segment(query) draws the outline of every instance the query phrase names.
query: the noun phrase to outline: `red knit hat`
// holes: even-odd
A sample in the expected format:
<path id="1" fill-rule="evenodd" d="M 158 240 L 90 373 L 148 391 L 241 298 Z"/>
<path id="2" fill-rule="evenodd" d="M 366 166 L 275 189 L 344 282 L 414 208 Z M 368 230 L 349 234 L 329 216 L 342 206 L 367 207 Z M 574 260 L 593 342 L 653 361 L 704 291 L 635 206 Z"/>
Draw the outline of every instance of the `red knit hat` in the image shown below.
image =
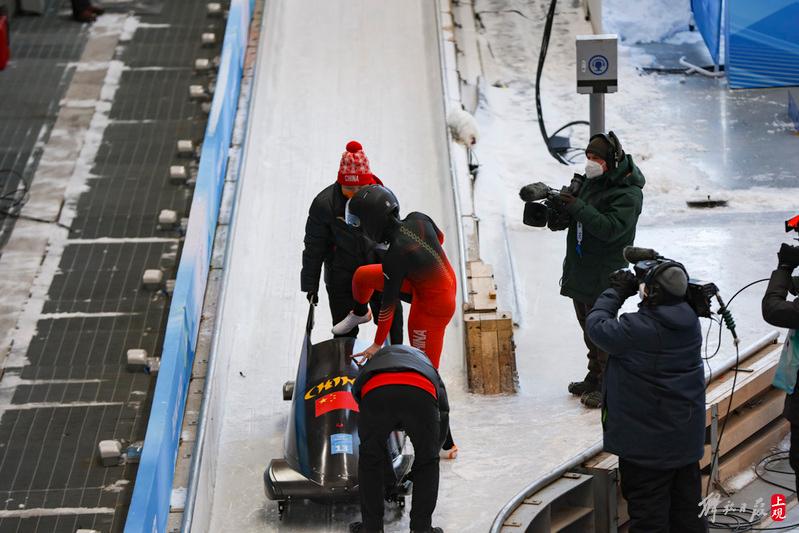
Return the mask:
<path id="1" fill-rule="evenodd" d="M 363 151 L 362 145 L 356 141 L 351 141 L 346 145 L 346 150 L 342 155 L 337 179 L 338 183 L 344 186 L 362 186 L 376 184 L 376 177 L 371 173 L 368 159 Z"/>

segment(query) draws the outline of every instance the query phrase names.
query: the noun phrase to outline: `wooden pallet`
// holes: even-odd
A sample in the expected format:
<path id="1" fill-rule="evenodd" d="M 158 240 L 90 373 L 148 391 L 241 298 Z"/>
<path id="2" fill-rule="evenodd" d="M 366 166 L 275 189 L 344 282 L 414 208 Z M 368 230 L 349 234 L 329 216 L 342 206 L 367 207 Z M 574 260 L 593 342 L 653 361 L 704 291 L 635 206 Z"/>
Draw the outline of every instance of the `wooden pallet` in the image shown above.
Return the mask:
<path id="1" fill-rule="evenodd" d="M 513 336 L 513 322 L 511 313 L 497 310 L 496 297 L 496 287 L 491 266 L 478 261 L 467 263 L 467 270 L 470 296 L 464 316 L 466 332 L 465 336 L 468 380 L 471 392 L 482 394 L 516 393 L 518 383 Z"/>

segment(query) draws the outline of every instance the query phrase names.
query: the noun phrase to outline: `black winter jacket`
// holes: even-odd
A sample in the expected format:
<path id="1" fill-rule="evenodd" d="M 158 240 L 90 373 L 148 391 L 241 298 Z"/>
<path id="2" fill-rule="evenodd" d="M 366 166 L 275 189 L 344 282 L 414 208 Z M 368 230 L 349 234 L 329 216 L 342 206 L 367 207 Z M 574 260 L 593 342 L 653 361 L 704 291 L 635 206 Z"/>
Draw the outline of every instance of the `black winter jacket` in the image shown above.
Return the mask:
<path id="1" fill-rule="evenodd" d="M 301 292 L 318 292 L 320 276 L 323 263 L 325 267 L 325 283 L 330 286 L 350 287 L 353 274 L 358 267 L 379 261 L 372 253 L 374 244 L 352 228 L 347 225 L 344 218 L 347 199 L 343 194 L 339 183 L 334 183 L 317 194 L 310 207 L 305 229 L 304 248 L 302 257 Z"/>
<path id="2" fill-rule="evenodd" d="M 764 320 L 773 326 L 792 329 L 799 329 L 799 298 L 788 302 L 787 297 L 789 292 L 795 292 L 795 282 L 787 271 L 780 269 L 776 269 L 772 273 L 767 289 L 762 301 L 762 312 Z M 792 424 L 799 424 L 799 391 L 795 390 L 794 394 L 786 395 L 783 416 Z"/>
<path id="3" fill-rule="evenodd" d="M 705 387 L 703 363 L 701 357 L 702 334 L 698 317 L 687 302 L 651 307 L 641 305 L 639 312 L 623 314 L 615 318 L 623 302 L 615 289 L 608 289 L 600 295 L 586 319 L 586 329 L 592 341 L 610 354 L 603 380 L 603 426 L 604 450 L 644 467 L 658 469 L 678 468 L 697 461 L 703 456 L 705 429 Z"/>
<path id="4" fill-rule="evenodd" d="M 445 386 L 438 372 L 433 366 L 428 357 L 421 351 L 413 347 L 405 345 L 389 345 L 376 352 L 364 365 L 355 381 L 352 390 L 353 395 L 357 402 L 361 402 L 361 391 L 364 385 L 376 374 L 388 372 L 403 372 L 414 371 L 426 377 L 436 388 L 440 418 L 440 436 L 443 444 L 444 439 L 448 433 L 449 425 L 449 406 Z"/>

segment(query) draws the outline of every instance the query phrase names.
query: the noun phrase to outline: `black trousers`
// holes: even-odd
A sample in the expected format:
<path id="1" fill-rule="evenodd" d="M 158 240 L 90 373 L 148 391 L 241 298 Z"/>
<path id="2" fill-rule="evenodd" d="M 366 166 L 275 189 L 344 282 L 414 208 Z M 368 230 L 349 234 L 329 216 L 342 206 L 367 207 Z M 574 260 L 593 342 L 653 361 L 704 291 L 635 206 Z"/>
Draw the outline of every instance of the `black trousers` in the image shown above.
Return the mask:
<path id="1" fill-rule="evenodd" d="M 630 516 L 629 533 L 706 533 L 708 529 L 706 517 L 699 517 L 701 509 L 699 505 L 702 499 L 700 467 L 697 462 L 679 468 L 664 470 L 646 468 L 620 458 L 619 463 L 622 493 L 628 504 L 628 511 Z"/>
<path id="2" fill-rule="evenodd" d="M 356 304 L 352 294 L 351 283 L 344 286 L 327 286 L 327 290 L 333 325 L 344 319 Z M 391 344 L 403 344 L 403 315 L 402 304 L 398 302 L 395 310 L 393 322 L 389 333 L 389 337 Z M 381 305 L 382 293 L 375 292 L 373 297 L 369 303 L 376 324 L 379 311 Z M 338 335 L 334 337 L 357 337 L 359 330 L 358 325 L 346 334 Z"/>
<path id="3" fill-rule="evenodd" d="M 392 431 L 403 429 L 412 442 L 415 456 L 412 469 L 413 489 L 410 517 L 410 529 L 424 531 L 431 528 L 433 512 L 437 502 L 439 479 L 439 411 L 436 399 L 426 391 L 413 386 L 387 385 L 369 391 L 360 402 L 359 425 L 360 442 L 358 471 L 360 500 L 363 526 L 366 531 L 382 531 L 383 523 L 387 445 L 387 441 Z"/>
<path id="4" fill-rule="evenodd" d="M 789 463 L 795 474 L 796 480 L 796 490 L 799 495 L 799 424 L 795 424 L 791 423 L 790 445 L 789 456 Z"/>
<path id="5" fill-rule="evenodd" d="M 608 354 L 600 349 L 590 339 L 585 330 L 585 325 L 586 317 L 593 306 L 574 300 L 573 301 L 577 319 L 583 332 L 584 342 L 588 350 L 588 369 L 590 376 L 594 378 L 597 382 L 601 381 L 602 376 L 608 359 Z"/>

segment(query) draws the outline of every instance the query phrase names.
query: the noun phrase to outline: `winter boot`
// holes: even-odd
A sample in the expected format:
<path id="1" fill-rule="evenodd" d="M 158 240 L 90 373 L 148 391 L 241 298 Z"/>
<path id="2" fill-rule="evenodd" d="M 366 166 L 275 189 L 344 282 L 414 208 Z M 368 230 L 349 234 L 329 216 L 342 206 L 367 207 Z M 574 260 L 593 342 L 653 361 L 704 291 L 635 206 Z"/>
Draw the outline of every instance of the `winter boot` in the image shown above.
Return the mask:
<path id="1" fill-rule="evenodd" d="M 431 528 L 424 530 L 411 530 L 411 533 L 444 533 L 443 529 L 439 527 L 431 527 Z"/>
<path id="2" fill-rule="evenodd" d="M 364 323 L 371 321 L 372 317 L 371 310 L 367 309 L 367 313 L 362 316 L 357 315 L 352 311 L 342 320 L 333 327 L 331 332 L 335 335 L 342 335 L 347 333 L 357 326 Z"/>
<path id="3" fill-rule="evenodd" d="M 584 393 L 581 397 L 580 400 L 582 404 L 589 408 L 598 408 L 602 407 L 603 399 L 602 394 L 600 390 L 595 390 Z"/>
<path id="4" fill-rule="evenodd" d="M 599 390 L 599 382 L 593 374 L 588 373 L 583 381 L 569 383 L 568 390 L 571 394 L 582 397 L 585 393 Z"/>

